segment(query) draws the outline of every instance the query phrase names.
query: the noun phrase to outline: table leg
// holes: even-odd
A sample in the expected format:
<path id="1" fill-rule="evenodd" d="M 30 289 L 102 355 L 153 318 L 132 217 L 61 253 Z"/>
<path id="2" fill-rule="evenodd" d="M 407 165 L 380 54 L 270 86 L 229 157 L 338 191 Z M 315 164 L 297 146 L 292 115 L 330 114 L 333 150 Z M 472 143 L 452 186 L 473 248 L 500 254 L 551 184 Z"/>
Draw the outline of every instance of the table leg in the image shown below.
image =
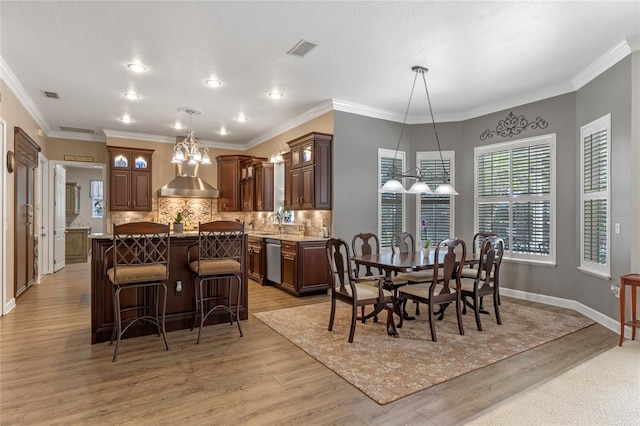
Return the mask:
<path id="1" fill-rule="evenodd" d="M 621 281 L 619 297 L 620 303 L 620 325 L 621 329 L 620 336 L 619 346 L 622 346 L 624 340 L 625 328 L 625 290 L 626 284 L 623 278 Z"/>
<path id="2" fill-rule="evenodd" d="M 631 304 L 632 302 L 631 311 L 631 320 L 634 321 L 634 326 L 633 324 L 631 328 L 632 330 L 632 335 L 631 340 L 635 340 L 636 329 L 635 322 L 636 318 L 637 320 L 636 311 L 637 302 L 636 295 L 637 285 L 633 285 L 631 288 Z"/>

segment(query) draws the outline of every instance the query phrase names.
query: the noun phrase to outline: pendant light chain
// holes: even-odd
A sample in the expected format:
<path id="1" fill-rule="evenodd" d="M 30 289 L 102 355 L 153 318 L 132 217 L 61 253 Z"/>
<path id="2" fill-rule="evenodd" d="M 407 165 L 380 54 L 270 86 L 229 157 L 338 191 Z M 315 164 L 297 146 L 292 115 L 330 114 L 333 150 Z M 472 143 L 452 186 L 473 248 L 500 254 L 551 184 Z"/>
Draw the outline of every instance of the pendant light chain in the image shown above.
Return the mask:
<path id="1" fill-rule="evenodd" d="M 436 139 L 439 153 L 444 174 L 445 182 L 449 182 L 448 174 L 445 167 L 441 148 L 435 122 L 434 116 L 432 110 L 429 92 L 427 87 L 426 78 L 423 71 L 419 71 L 422 75 L 424 84 L 428 102 L 429 110 Z"/>
<path id="2" fill-rule="evenodd" d="M 417 73 L 416 73 L 413 84 L 411 90 L 407 106 L 402 124 L 400 135 L 398 140 L 396 149 L 394 159 L 392 166 L 392 179 L 396 177 L 395 170 L 395 165 L 401 141 L 404 131 L 409 111 L 417 79 Z"/>

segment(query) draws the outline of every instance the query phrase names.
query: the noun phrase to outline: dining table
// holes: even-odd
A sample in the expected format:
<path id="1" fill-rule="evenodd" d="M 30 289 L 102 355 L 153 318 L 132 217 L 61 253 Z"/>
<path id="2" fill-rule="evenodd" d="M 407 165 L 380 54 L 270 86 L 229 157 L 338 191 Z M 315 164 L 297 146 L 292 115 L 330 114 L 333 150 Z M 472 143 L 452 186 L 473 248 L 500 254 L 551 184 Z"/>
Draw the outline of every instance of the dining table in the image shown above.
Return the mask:
<path id="1" fill-rule="evenodd" d="M 371 268 L 377 268 L 384 272 L 384 276 L 383 287 L 392 292 L 393 296 L 394 312 L 402 318 L 397 327 L 402 328 L 402 319 L 409 320 L 414 320 L 415 318 L 409 315 L 405 310 L 401 308 L 401 303 L 397 297 L 397 289 L 405 285 L 411 285 L 407 283 L 393 283 L 392 274 L 412 271 L 432 269 L 437 264 L 441 267 L 444 263 L 445 251 L 441 252 L 436 260 L 436 251 L 433 249 L 409 252 L 397 253 L 398 252 L 357 255 L 351 257 L 357 268 L 361 266 L 367 266 Z M 469 266 L 479 263 L 480 255 L 476 253 L 467 253 L 465 257 L 464 264 Z M 379 310 L 375 309 L 372 313 L 366 316 L 365 319 L 376 316 Z"/>

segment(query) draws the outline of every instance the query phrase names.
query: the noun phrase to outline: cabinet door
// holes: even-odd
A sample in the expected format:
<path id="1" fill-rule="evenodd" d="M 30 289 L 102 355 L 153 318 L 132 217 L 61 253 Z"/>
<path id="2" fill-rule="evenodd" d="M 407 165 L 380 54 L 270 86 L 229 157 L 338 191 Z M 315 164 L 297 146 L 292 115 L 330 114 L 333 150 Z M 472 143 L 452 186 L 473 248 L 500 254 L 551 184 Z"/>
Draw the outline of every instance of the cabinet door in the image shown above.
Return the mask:
<path id="1" fill-rule="evenodd" d="M 131 185 L 130 181 L 131 175 L 129 171 L 111 170 L 110 195 L 110 206 L 111 210 L 116 210 L 120 211 L 125 210 L 129 210 Z"/>
<path id="2" fill-rule="evenodd" d="M 291 205 L 291 209 L 300 209 L 302 205 L 303 196 L 302 177 L 302 169 L 292 169 L 290 173 L 290 183 Z"/>
<path id="3" fill-rule="evenodd" d="M 301 197 L 300 209 L 313 209 L 315 206 L 314 199 L 315 201 L 315 192 L 314 194 L 315 186 L 315 171 L 314 166 L 308 166 L 300 169 L 300 177 L 301 192 Z"/>
<path id="4" fill-rule="evenodd" d="M 264 211 L 264 197 L 265 193 L 264 180 L 264 168 L 260 166 L 257 166 L 254 171 L 255 175 L 254 176 L 255 190 L 254 199 L 255 203 L 254 208 L 255 211 Z"/>
<path id="5" fill-rule="evenodd" d="M 263 273 L 262 272 L 262 259 L 261 244 L 249 244 L 249 258 L 248 271 L 251 278 L 261 284 L 262 284 Z"/>
<path id="6" fill-rule="evenodd" d="M 241 195 L 242 211 L 254 211 L 254 179 L 247 179 L 241 182 Z"/>
<path id="7" fill-rule="evenodd" d="M 295 251 L 286 251 L 282 250 L 281 253 L 281 271 L 282 279 L 281 285 L 288 287 L 295 292 L 297 292 L 296 286 L 297 278 L 297 257 Z"/>
<path id="8" fill-rule="evenodd" d="M 146 211 L 151 211 L 151 174 L 148 172 L 131 172 L 132 189 L 131 190 L 131 210 Z"/>
<path id="9" fill-rule="evenodd" d="M 285 188 L 284 201 L 284 205 L 285 209 L 290 210 L 295 208 L 294 204 L 295 199 L 293 198 L 292 191 L 292 177 L 291 156 L 291 152 L 284 154 L 284 182 Z"/>
<path id="10" fill-rule="evenodd" d="M 329 267 L 327 258 L 325 245 L 320 242 L 306 242 L 304 243 L 299 243 L 299 253 L 301 265 L 304 265 L 299 275 L 299 280 L 297 284 L 297 289 L 298 293 L 304 293 L 327 289 L 329 281 Z"/>
<path id="11" fill-rule="evenodd" d="M 239 161 L 236 159 L 227 161 L 223 160 L 218 162 L 218 177 L 219 188 L 218 210 L 224 212 L 235 212 L 241 210 L 240 201 L 240 187 L 239 183 L 240 177 Z"/>

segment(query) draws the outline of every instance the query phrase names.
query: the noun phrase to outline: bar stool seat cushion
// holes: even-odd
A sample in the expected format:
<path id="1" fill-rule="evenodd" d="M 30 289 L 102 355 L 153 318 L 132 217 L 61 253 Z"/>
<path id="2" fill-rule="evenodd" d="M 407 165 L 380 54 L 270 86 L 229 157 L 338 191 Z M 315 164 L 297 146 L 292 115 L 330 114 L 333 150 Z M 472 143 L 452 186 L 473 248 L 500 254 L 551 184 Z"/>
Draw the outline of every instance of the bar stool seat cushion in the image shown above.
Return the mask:
<path id="1" fill-rule="evenodd" d="M 227 259 L 207 259 L 205 260 L 191 262 L 189 266 L 192 271 L 197 274 L 202 275 L 233 273 L 241 272 L 241 264 L 235 260 Z"/>
<path id="2" fill-rule="evenodd" d="M 107 274 L 111 282 L 116 282 L 120 284 L 125 283 L 152 281 L 164 281 L 167 277 L 167 269 L 165 264 L 143 264 L 141 265 L 128 265 L 118 266 L 117 269 L 111 268 L 107 270 Z"/>

